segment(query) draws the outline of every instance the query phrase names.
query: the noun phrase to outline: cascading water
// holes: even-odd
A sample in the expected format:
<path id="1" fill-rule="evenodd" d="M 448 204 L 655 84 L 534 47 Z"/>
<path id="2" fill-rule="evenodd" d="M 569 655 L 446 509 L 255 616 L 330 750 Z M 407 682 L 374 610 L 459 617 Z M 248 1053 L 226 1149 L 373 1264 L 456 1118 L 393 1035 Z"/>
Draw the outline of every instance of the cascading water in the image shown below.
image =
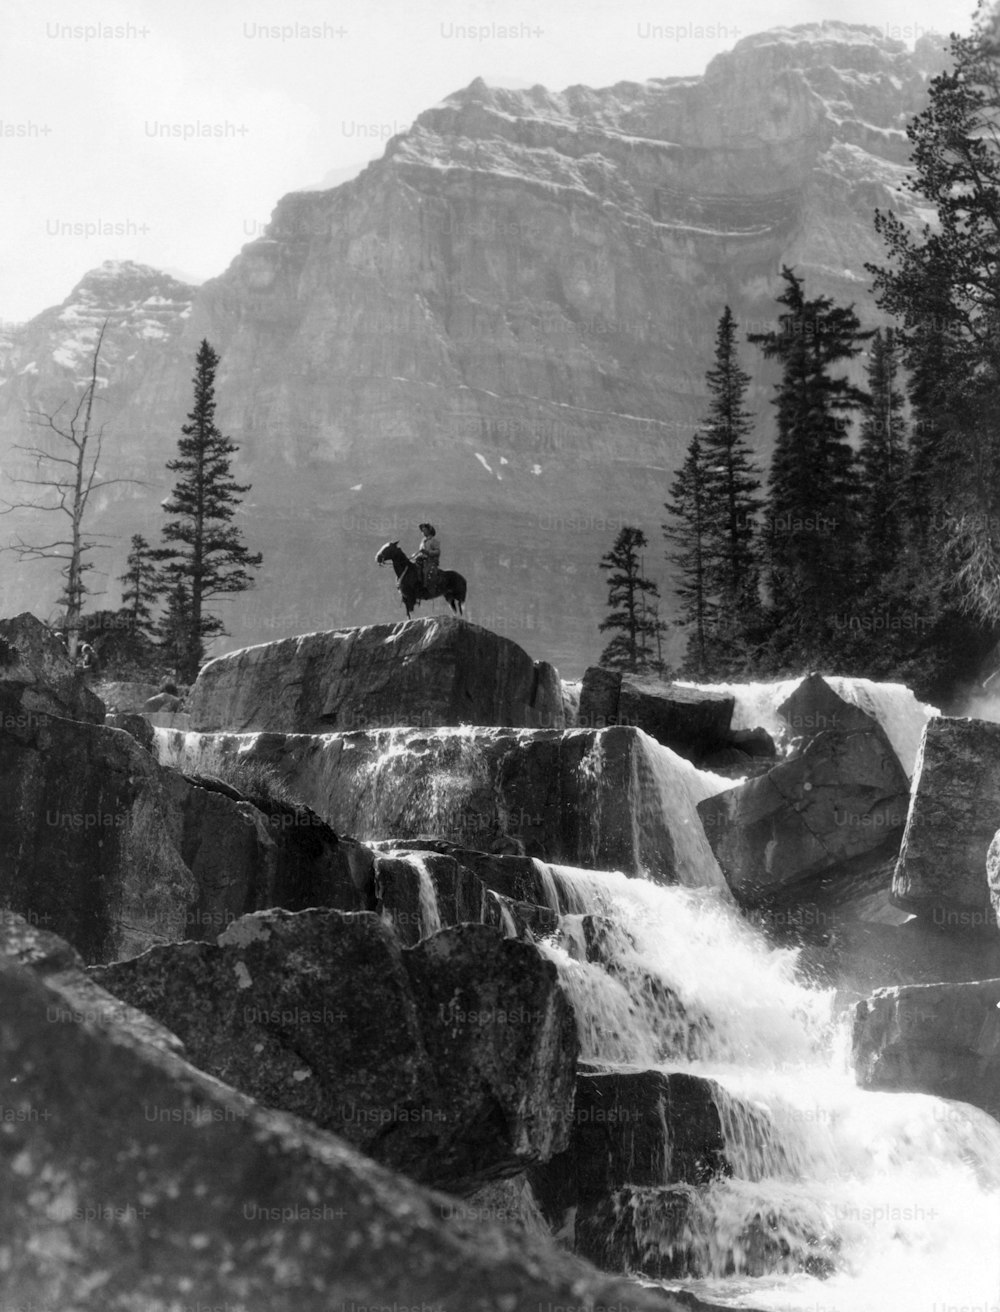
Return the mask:
<path id="1" fill-rule="evenodd" d="M 418 908 L 420 920 L 420 937 L 424 938 L 442 929 L 442 921 L 438 905 L 436 888 L 424 854 L 417 852 L 398 851 L 395 855 L 395 859 L 412 869 L 416 877 L 418 897 Z"/>
<path id="2" fill-rule="evenodd" d="M 540 946 L 556 965 L 576 1010 L 584 1058 L 615 1068 L 685 1071 L 713 1079 L 732 1174 L 697 1190 L 681 1188 L 686 1220 L 671 1236 L 672 1258 L 693 1276 L 682 1284 L 718 1302 L 802 1312 L 950 1312 L 1000 1310 L 1000 1124 L 976 1108 L 923 1095 L 862 1092 L 846 1065 L 846 1022 L 833 1014 L 833 992 L 808 988 L 795 978 L 796 950 L 773 947 L 713 890 L 661 886 L 621 875 L 550 865 L 548 871 L 563 913 L 558 934 Z M 763 1230 L 770 1260 L 759 1266 Z"/>

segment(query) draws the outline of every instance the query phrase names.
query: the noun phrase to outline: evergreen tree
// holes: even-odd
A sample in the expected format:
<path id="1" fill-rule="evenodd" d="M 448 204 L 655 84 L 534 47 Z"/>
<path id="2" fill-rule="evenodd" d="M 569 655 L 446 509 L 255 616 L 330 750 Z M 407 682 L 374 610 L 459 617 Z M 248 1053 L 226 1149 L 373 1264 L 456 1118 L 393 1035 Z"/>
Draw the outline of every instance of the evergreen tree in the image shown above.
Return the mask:
<path id="1" fill-rule="evenodd" d="M 163 592 L 163 585 L 156 562 L 156 553 L 142 535 L 136 534 L 131 537 L 130 551 L 126 561 L 126 571 L 118 580 L 123 584 L 122 597 L 122 610 L 128 614 L 133 632 L 137 635 L 152 636 L 154 629 L 151 610 Z"/>
<path id="2" fill-rule="evenodd" d="M 913 170 L 906 184 L 922 203 L 934 206 L 938 223 L 915 236 L 894 213 L 877 211 L 874 224 L 888 248 L 888 266 L 868 265 L 879 304 L 902 321 L 916 422 L 909 493 L 911 519 L 929 560 L 941 573 L 941 590 L 987 632 L 1000 622 L 1000 429 L 993 419 L 1000 407 L 1000 149 L 1000 57 L 996 16 L 984 8 L 971 36 L 951 38 L 954 67 L 931 80 L 928 107 L 908 124 Z"/>
<path id="3" fill-rule="evenodd" d="M 855 550 L 857 483 L 854 454 L 847 437 L 851 415 L 867 403 L 867 394 L 832 369 L 858 356 L 873 332 L 864 332 L 852 307 L 840 307 L 824 296 L 806 299 L 802 281 L 786 266 L 781 270 L 786 286 L 777 300 L 786 309 L 779 317 L 780 330 L 748 335 L 750 341 L 760 345 L 765 357 L 781 361 L 783 379 L 776 385 L 777 435 L 769 478 L 765 547 L 773 619 L 780 649 L 793 650 L 797 660 L 819 654 L 831 614 L 852 595 L 859 579 Z"/>
<path id="4" fill-rule="evenodd" d="M 696 434 L 692 440 L 685 460 L 670 489 L 671 500 L 664 507 L 673 518 L 662 526 L 664 536 L 675 546 L 665 554 L 678 568 L 681 581 L 674 587 L 680 602 L 681 617 L 691 628 L 685 668 L 700 679 L 708 675 L 710 662 L 710 633 L 716 619 L 717 609 L 711 594 L 711 553 L 713 518 L 707 488 L 704 456 L 700 437 Z"/>
<path id="5" fill-rule="evenodd" d="M 902 517 L 906 483 L 906 440 L 903 393 L 897 385 L 901 374 L 900 346 L 893 328 L 877 329 L 871 346 L 867 375 L 870 398 L 860 432 L 859 463 L 861 482 L 859 519 L 864 543 L 863 562 L 865 574 L 870 577 L 887 574 L 894 568 L 902 546 Z"/>
<path id="6" fill-rule="evenodd" d="M 740 368 L 736 350 L 736 324 L 729 306 L 725 306 L 716 334 L 715 365 L 706 375 L 711 402 L 701 441 L 709 522 L 708 551 L 708 589 L 717 598 L 720 639 L 732 657 L 740 653 L 741 642 L 758 608 L 758 568 L 754 550 L 754 522 L 762 501 L 755 495 L 761 484 L 747 440 L 752 430 L 752 418 L 744 403 L 751 376 Z"/>
<path id="7" fill-rule="evenodd" d="M 619 630 L 601 654 L 600 664 L 637 673 L 647 670 L 656 665 L 648 640 L 657 634 L 657 617 L 646 609 L 646 599 L 659 597 L 656 582 L 643 577 L 640 552 L 648 545 L 641 529 L 623 525 L 610 552 L 601 558 L 599 568 L 608 572 L 608 603 L 611 613 L 599 626 L 599 631 Z"/>
<path id="8" fill-rule="evenodd" d="M 190 681 L 186 664 L 190 651 L 192 624 L 192 615 L 190 594 L 187 584 L 182 580 L 177 580 L 168 590 L 164 613 L 155 629 L 163 657 L 168 665 L 177 672 L 182 679 Z"/>
<path id="9" fill-rule="evenodd" d="M 197 370 L 194 380 L 194 407 L 182 429 L 178 458 L 167 462 L 167 469 L 180 475 L 170 498 L 164 504 L 165 513 L 180 517 L 167 523 L 162 534 L 169 546 L 160 554 L 167 560 L 165 579 L 173 586 L 174 622 L 181 623 L 177 586 L 183 583 L 186 594 L 186 636 L 178 665 L 182 679 L 194 681 L 204 654 L 206 638 L 226 632 L 220 618 L 207 612 L 206 605 L 214 598 L 243 591 L 253 586 L 251 571 L 260 567 L 261 555 L 251 555 L 243 542 L 241 530 L 230 522 L 248 485 L 237 484 L 231 476 L 230 461 L 238 446 L 221 434 L 215 423 L 215 374 L 220 358 L 204 339 L 197 354 Z"/>

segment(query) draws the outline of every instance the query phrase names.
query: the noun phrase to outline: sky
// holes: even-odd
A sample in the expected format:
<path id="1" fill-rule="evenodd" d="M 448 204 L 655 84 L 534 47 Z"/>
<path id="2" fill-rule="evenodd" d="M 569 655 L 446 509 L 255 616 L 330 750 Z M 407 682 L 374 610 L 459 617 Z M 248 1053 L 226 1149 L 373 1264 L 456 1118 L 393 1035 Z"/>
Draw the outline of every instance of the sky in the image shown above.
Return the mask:
<path id="1" fill-rule="evenodd" d="M 389 137 L 405 129 L 417 115 L 478 76 L 500 85 L 605 86 L 624 80 L 700 74 L 712 57 L 753 32 L 828 18 L 868 24 L 910 46 L 922 34 L 970 30 L 972 0 L 705 0 L 680 6 L 673 0 L 283 0 L 282 4 L 240 0 L 1 0 L 0 19 L 0 322 L 19 322 L 64 299 L 86 271 L 109 259 L 133 259 L 200 281 L 221 273 L 247 242 L 261 234 L 280 196 L 380 156 Z"/>

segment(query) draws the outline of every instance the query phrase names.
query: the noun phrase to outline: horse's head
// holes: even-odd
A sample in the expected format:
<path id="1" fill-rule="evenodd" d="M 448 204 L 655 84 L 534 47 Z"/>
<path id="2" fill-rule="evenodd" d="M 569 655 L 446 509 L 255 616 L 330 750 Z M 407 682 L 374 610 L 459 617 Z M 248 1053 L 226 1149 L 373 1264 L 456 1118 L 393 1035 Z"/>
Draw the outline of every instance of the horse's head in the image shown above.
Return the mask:
<path id="1" fill-rule="evenodd" d="M 386 542 L 376 555 L 376 561 L 380 567 L 393 558 L 394 553 L 398 551 L 398 540 Z"/>

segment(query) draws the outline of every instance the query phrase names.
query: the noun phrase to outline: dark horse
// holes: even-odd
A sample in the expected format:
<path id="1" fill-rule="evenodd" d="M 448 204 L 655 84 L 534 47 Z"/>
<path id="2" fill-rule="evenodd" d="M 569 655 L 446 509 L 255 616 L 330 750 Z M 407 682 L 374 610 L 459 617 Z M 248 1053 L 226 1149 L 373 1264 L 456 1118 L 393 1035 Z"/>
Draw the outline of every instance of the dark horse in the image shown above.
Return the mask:
<path id="1" fill-rule="evenodd" d="M 420 581 L 418 569 L 399 546 L 397 541 L 389 541 L 377 552 L 376 560 L 380 567 L 388 561 L 392 564 L 399 582 L 398 586 L 408 619 L 420 601 L 443 595 L 450 608 L 461 616 L 467 592 L 466 580 L 460 573 L 448 570 L 438 570 L 436 588 L 430 595 Z"/>

